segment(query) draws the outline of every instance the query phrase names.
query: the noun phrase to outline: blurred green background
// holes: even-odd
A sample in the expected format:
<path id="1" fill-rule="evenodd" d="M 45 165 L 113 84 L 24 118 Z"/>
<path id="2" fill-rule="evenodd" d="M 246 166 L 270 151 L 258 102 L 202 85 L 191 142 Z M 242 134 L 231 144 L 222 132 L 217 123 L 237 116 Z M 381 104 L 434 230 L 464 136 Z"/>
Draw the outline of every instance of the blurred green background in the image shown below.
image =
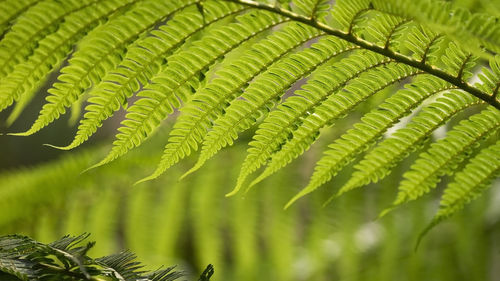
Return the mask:
<path id="1" fill-rule="evenodd" d="M 151 270 L 163 265 L 177 264 L 195 276 L 209 263 L 215 264 L 216 272 L 213 280 L 417 280 L 500 280 L 500 189 L 494 188 L 451 220 L 439 225 L 426 236 L 416 252 L 414 247 L 419 234 L 430 220 L 437 206 L 439 192 L 397 210 L 382 219 L 377 219 L 378 213 L 390 204 L 395 193 L 394 178 L 348 194 L 323 207 L 325 200 L 333 191 L 334 182 L 300 201 L 287 210 L 283 210 L 284 204 L 305 184 L 316 157 L 315 148 L 302 159 L 247 193 L 228 198 L 223 195 L 233 188 L 246 147 L 240 144 L 224 151 L 197 173 L 180 182 L 177 178 L 194 164 L 194 159 L 184 162 L 170 170 L 158 180 L 134 186 L 134 182 L 154 170 L 167 135 L 159 131 L 147 144 L 112 164 L 81 174 L 83 170 L 104 156 L 106 148 L 82 148 L 77 151 L 49 155 L 52 160 L 22 167 L 23 162 L 43 160 L 44 153 L 37 155 L 34 151 L 45 151 L 40 146 L 42 136 L 37 138 L 38 144 L 17 150 L 12 158 L 2 158 L 3 171 L 0 175 L 0 234 L 23 233 L 45 242 L 54 240 L 65 234 L 91 233 L 91 239 L 98 242 L 90 256 L 104 255 L 130 248 Z M 1 137 L 2 141 L 12 141 L 12 145 L 23 145 L 24 139 Z M 63 128 L 53 127 L 52 134 Z M 4 145 L 2 155 L 9 153 Z"/>

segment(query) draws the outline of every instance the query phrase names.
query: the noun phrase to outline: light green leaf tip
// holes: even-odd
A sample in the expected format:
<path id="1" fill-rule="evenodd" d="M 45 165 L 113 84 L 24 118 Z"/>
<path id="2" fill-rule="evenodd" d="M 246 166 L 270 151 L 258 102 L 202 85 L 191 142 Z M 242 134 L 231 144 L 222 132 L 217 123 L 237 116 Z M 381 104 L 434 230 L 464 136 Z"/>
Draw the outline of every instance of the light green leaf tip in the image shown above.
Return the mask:
<path id="1" fill-rule="evenodd" d="M 238 182 L 237 184 L 232 191 L 226 194 L 225 193 L 225 197 L 229 197 L 233 196 L 241 190 L 242 184 L 243 183 Z"/>
<path id="2" fill-rule="evenodd" d="M 5 135 L 14 136 L 29 136 L 35 133 L 35 131 L 34 131 L 30 129 L 30 130 L 25 131 L 25 132 L 12 133 L 8 133 Z"/>
<path id="3" fill-rule="evenodd" d="M 45 146 L 60 150 L 70 150 L 71 148 L 72 147 L 66 146 L 58 146 L 50 144 L 42 144 Z"/>
<path id="4" fill-rule="evenodd" d="M 388 214 L 400 206 L 394 204 L 386 208 L 382 211 L 381 211 L 377 217 L 377 219 L 380 219 L 384 217 Z"/>
<path id="5" fill-rule="evenodd" d="M 156 179 L 159 176 L 151 175 L 149 176 L 148 176 L 135 182 L 133 185 L 134 186 L 138 185 L 142 183 Z"/>
<path id="6" fill-rule="evenodd" d="M 284 208 L 285 210 L 287 209 L 295 202 L 299 199 L 315 190 L 315 188 L 311 188 L 310 185 L 309 185 L 298 193 L 291 199 L 287 202 Z"/>
<path id="7" fill-rule="evenodd" d="M 185 178 L 189 175 L 195 172 L 201 168 L 205 162 L 205 160 L 199 160 L 194 166 L 180 177 L 179 180 L 183 180 Z"/>

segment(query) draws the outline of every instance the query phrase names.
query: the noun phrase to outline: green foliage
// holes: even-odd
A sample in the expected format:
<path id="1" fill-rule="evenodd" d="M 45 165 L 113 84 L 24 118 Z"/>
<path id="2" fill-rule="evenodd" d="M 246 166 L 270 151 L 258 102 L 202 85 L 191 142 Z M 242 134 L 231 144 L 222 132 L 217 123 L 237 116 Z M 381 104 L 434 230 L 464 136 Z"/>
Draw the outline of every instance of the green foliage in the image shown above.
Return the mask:
<path id="1" fill-rule="evenodd" d="M 95 134 L 108 118 L 121 116 L 120 112 L 125 111 L 110 152 L 95 167 L 111 162 L 139 146 L 157 130 L 164 130 L 163 121 L 170 116 L 180 115 L 169 137 L 164 137 L 165 148 L 159 164 L 144 181 L 157 178 L 182 159 L 201 148 L 199 160 L 183 177 L 200 168 L 224 147 L 232 145 L 246 131 L 254 132 L 233 193 L 259 183 L 300 156 L 328 131 L 341 132 L 339 124 L 345 120 L 354 121 L 353 128 L 332 141 L 317 164 L 308 185 L 288 203 L 293 202 L 333 180 L 337 195 L 380 180 L 389 175 L 397 164 L 408 159 L 414 160 L 401 183 L 399 195 L 392 207 L 417 198 L 435 188 L 444 176 L 459 176 L 462 163 L 468 164 L 497 138 L 500 103 L 500 25 L 494 12 L 497 5 L 480 3 L 480 11 L 471 11 L 449 1 L 411 0 L 361 0 L 349 1 L 301 0 L 280 1 L 214 0 L 177 0 L 167 1 L 139 0 L 34 1 L 2 0 L 0 23 L 0 111 L 16 103 L 6 123 L 15 122 L 43 84 L 49 86 L 48 94 L 36 120 L 28 130 L 14 135 L 32 135 L 61 117 L 71 107 L 74 121 L 80 114 L 81 106 L 86 105 L 75 136 L 69 145 L 55 148 L 74 149 Z M 429 146 L 424 146 L 443 125 L 448 135 Z M 352 162 L 355 170 L 345 184 L 337 179 Z M 466 169 L 474 182 L 483 181 L 472 170 Z M 466 203 L 474 194 L 465 192 L 462 199 Z M 247 179 L 257 172 L 262 172 L 248 184 Z M 419 150 L 420 156 L 414 159 L 410 151 Z M 48 81 L 49 75 L 56 75 L 58 82 Z"/>
<path id="2" fill-rule="evenodd" d="M 116 280 L 131 281 L 135 280 L 154 281 L 172 281 L 183 277 L 183 273 L 173 271 L 173 267 L 162 269 L 152 272 L 141 270 L 143 266 L 135 260 L 136 256 L 128 251 L 93 259 L 86 254 L 95 245 L 95 241 L 82 244 L 89 235 L 84 234 L 76 237 L 66 236 L 48 244 L 44 244 L 25 236 L 11 235 L 0 237 L 0 271 L 5 273 L 12 277 L 14 276 L 21 280 Z M 213 268 L 210 264 L 200 278 L 201 281 L 208 281 L 213 272 Z M 1 274 L 2 278 L 10 278 Z"/>
<path id="3" fill-rule="evenodd" d="M 223 197 L 231 188 L 241 169 L 236 164 L 244 159 L 245 145 L 238 144 L 222 152 L 195 174 L 180 183 L 176 178 L 197 160 L 192 157 L 169 170 L 170 176 L 131 187 L 131 181 L 155 168 L 155 163 L 151 160 L 163 146 L 162 139 L 168 132 L 159 132 L 156 136 L 118 161 L 80 175 L 89 161 L 95 161 L 107 153 L 105 149 L 91 149 L 66 155 L 59 160 L 34 167 L 0 173 L 0 206 L 9 212 L 0 212 L 0 233 L 23 233 L 44 242 L 52 241 L 67 233 L 75 235 L 86 229 L 97 243 L 88 254 L 96 257 L 128 249 L 139 256 L 146 266 L 144 270 L 156 270 L 162 264 L 177 264 L 187 272 L 186 280 L 194 280 L 209 262 L 217 268 L 212 280 L 268 281 L 333 280 L 394 280 L 406 275 L 408 280 L 488 280 L 489 273 L 497 267 L 490 257 L 498 254 L 498 245 L 492 243 L 500 233 L 499 214 L 497 206 L 498 189 L 490 189 L 464 210 L 452 218 L 450 223 L 442 223 L 424 239 L 415 253 L 412 248 L 419 234 L 432 219 L 440 194 L 431 194 L 381 219 L 375 220 L 378 212 L 384 209 L 393 199 L 401 166 L 383 182 L 364 192 L 351 192 L 338 199 L 334 205 L 323 208 L 324 198 L 331 193 L 328 189 L 320 189 L 283 212 L 283 206 L 297 190 L 294 186 L 307 182 L 309 170 L 329 142 L 319 140 L 320 147 L 313 147 L 314 158 L 297 161 L 244 196 Z M 488 174 L 490 169 L 479 172 L 479 179 Z M 487 162 L 496 155 L 490 150 Z M 342 174 L 340 180 L 346 180 L 348 175 Z"/>
<path id="4" fill-rule="evenodd" d="M 423 231 L 422 236 L 431 228 L 441 221 L 449 217 L 463 208 L 467 203 L 481 195 L 484 190 L 489 187 L 489 183 L 499 175 L 500 169 L 498 158 L 500 154 L 500 143 L 498 142 L 483 150 L 469 162 L 464 169 L 457 173 L 454 180 L 445 191 L 441 200 L 439 209 L 428 227 Z"/>

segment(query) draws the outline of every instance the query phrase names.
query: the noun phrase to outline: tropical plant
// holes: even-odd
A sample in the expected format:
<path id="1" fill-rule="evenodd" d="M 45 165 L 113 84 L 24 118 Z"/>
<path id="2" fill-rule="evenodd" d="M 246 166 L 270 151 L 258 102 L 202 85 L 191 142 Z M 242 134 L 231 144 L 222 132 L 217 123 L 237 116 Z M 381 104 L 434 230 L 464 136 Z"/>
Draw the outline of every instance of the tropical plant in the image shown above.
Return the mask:
<path id="1" fill-rule="evenodd" d="M 197 170 L 223 148 L 233 144 L 242 132 L 257 126 L 232 195 L 243 187 L 255 185 L 276 172 L 309 149 L 326 128 L 337 128 L 334 124 L 361 112 L 360 120 L 325 149 L 307 186 L 289 202 L 287 206 L 331 180 L 349 164 L 355 163 L 352 175 L 338 190 L 333 197 L 387 177 L 395 166 L 416 151 L 420 152 L 400 181 L 395 201 L 386 211 L 421 197 L 435 188 L 445 175 L 453 177 L 443 196 L 440 209 L 432 225 L 454 213 L 482 192 L 500 172 L 499 112 L 500 66 L 500 24 L 497 19 L 498 4 L 488 3 L 489 13 L 475 13 L 447 2 L 424 0 L 354 0 L 350 1 L 306 0 L 251 1 L 247 0 L 67 0 L 2 0 L 0 11 L 0 111 L 16 103 L 7 120 L 9 124 L 15 121 L 52 72 L 58 75 L 37 118 L 27 131 L 11 135 L 31 135 L 43 129 L 71 108 L 74 119 L 78 119 L 82 105 L 86 107 L 73 141 L 68 146 L 53 146 L 65 150 L 75 148 L 91 137 L 106 120 L 123 108 L 126 112 L 109 155 L 92 167 L 104 165 L 127 153 L 153 134 L 168 116 L 180 111 L 156 170 L 142 181 L 155 179 L 173 165 L 201 147 L 200 159 L 182 178 Z M 430 145 L 425 145 L 444 125 L 448 132 Z M 245 180 L 265 165 L 264 170 L 248 186 Z"/>
<path id="2" fill-rule="evenodd" d="M 140 270 L 143 266 L 135 260 L 135 255 L 129 252 L 124 252 L 95 259 L 90 258 L 87 253 L 95 244 L 95 242 L 89 242 L 82 246 L 82 242 L 90 235 L 85 234 L 75 237 L 65 236 L 49 244 L 44 244 L 25 236 L 11 235 L 0 237 L 0 277 L 4 280 L 87 280 L 102 281 L 106 280 L 129 281 L 139 280 L 144 281 L 173 281 L 182 277 L 184 273 L 174 271 L 172 267 L 151 272 Z M 210 264 L 200 277 L 199 281 L 208 281 L 213 273 L 213 268 Z"/>

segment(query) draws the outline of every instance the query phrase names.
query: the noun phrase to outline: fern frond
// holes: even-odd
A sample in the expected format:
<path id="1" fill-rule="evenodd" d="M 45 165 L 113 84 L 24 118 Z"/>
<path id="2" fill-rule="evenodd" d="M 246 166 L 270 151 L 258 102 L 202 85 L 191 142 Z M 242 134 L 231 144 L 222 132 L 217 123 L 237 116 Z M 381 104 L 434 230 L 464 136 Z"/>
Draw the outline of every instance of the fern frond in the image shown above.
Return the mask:
<path id="1" fill-rule="evenodd" d="M 101 20 L 103 20 L 111 14 L 123 7 L 140 0 L 107 0 L 96 5 L 91 5 L 67 16 L 56 32 L 49 35 L 40 41 L 37 48 L 28 60 L 15 66 L 12 71 L 7 76 L 2 79 L 3 86 L 0 90 L 0 111 L 9 106 L 23 95 L 35 90 L 46 75 L 52 71 L 56 66 L 60 64 L 71 50 L 72 46 L 89 30 Z"/>
<path id="2" fill-rule="evenodd" d="M 497 141 L 496 143 L 483 149 L 473 158 L 467 164 L 464 169 L 456 173 L 453 182 L 449 184 L 441 198 L 439 209 L 429 225 L 421 234 L 420 238 L 433 227 L 442 221 L 450 217 L 462 209 L 467 204 L 481 195 L 490 185 L 491 181 L 495 180 L 499 176 L 500 170 L 500 141 Z"/>
<path id="3" fill-rule="evenodd" d="M 337 194 L 385 178 L 396 164 L 405 159 L 441 126 L 464 118 L 465 114 L 456 114 L 482 104 L 490 106 L 490 116 L 500 109 L 500 57 L 496 50 L 500 50 L 500 25 L 494 17 L 459 8 L 454 4 L 426 0 L 339 0 L 179 0 L 165 1 L 143 0 L 43 0 L 0 0 L 0 111 L 16 102 L 6 122 L 11 125 L 35 96 L 35 90 L 48 81 L 49 74 L 58 69 L 59 75 L 37 118 L 28 131 L 16 135 L 28 135 L 45 128 L 72 107 L 71 121 L 78 119 L 82 105 L 86 105 L 75 136 L 70 144 L 59 149 L 71 149 L 88 140 L 105 121 L 121 109 L 127 110 L 111 150 L 97 166 L 110 162 L 143 143 L 177 108 L 181 113 L 169 137 L 159 164 L 149 179 L 157 177 L 174 164 L 202 146 L 198 161 L 186 175 L 196 170 L 221 149 L 234 143 L 241 133 L 262 121 L 252 139 L 233 193 L 241 188 L 247 178 L 263 166 L 268 166 L 250 185 L 257 183 L 298 157 L 314 143 L 322 131 L 357 108 L 364 117 L 353 128 L 332 143 L 319 162 L 309 184 L 293 201 L 329 180 L 367 149 L 374 146 L 355 167 L 356 171 Z M 444 172 L 453 175 L 456 164 L 482 139 L 472 133 L 481 130 L 485 134 L 495 131 L 497 123 L 472 130 L 480 123 L 470 121 L 468 129 L 439 141 L 427 153 L 438 159 L 424 167 L 418 163 L 433 160 L 428 155 L 417 161 L 401 185 L 406 186 L 412 174 L 421 175 L 425 168 L 432 168 L 429 178 L 417 177 L 425 183 L 416 185 L 426 191 L 432 188 Z M 384 101 L 380 91 L 391 86 L 404 84 L 406 89 L 395 91 Z M 393 126 L 404 127 L 379 142 L 386 131 Z M 437 153 L 458 140 L 465 140 L 452 151 Z M 408 124 L 402 118 L 421 107 Z M 300 85 L 300 91 L 287 91 Z"/>
<path id="4" fill-rule="evenodd" d="M 0 273 L 7 273 L 9 276 L 1 275 L 3 280 L 6 276 L 10 281 L 13 275 L 22 280 L 116 280 L 172 281 L 184 276 L 184 272 L 175 272 L 173 267 L 157 270 L 153 272 L 142 270 L 143 265 L 136 260 L 136 256 L 128 251 L 95 259 L 90 258 L 87 253 L 95 244 L 95 242 L 82 243 L 90 235 L 84 234 L 76 237 L 65 236 L 49 244 L 43 244 L 25 236 L 11 235 L 0 237 Z M 208 281 L 214 271 L 210 264 L 200 277 L 200 280 Z"/>
<path id="5" fill-rule="evenodd" d="M 468 120 L 464 120 L 458 125 L 448 132 L 446 137 L 431 145 L 429 149 L 421 155 L 403 176 L 405 179 L 401 181 L 397 197 L 393 205 L 397 206 L 409 201 L 414 200 L 429 192 L 433 188 L 437 185 L 440 176 L 451 173 L 459 163 L 466 159 L 468 154 L 472 151 L 474 147 L 478 146 L 481 140 L 498 131 L 500 127 L 500 115 L 495 109 L 490 107 L 478 114 L 471 116 Z"/>
<path id="6" fill-rule="evenodd" d="M 339 26 L 339 29 L 344 31 L 349 34 L 353 31 L 353 29 L 360 21 L 366 19 L 362 17 L 365 12 L 373 8 L 371 1 L 367 0 L 341 0 L 336 2 L 336 4 L 333 8 L 332 14 L 332 18 L 336 21 Z"/>
<path id="7" fill-rule="evenodd" d="M 462 80 L 466 81 L 473 76 L 472 69 L 476 64 L 477 57 L 471 54 L 464 51 L 458 46 L 455 43 L 451 42 L 445 52 L 445 55 L 441 57 L 443 63 L 447 72 Z"/>
<path id="8" fill-rule="evenodd" d="M 403 117 L 407 115 L 422 102 L 431 96 L 455 87 L 450 84 L 431 76 L 422 75 L 413 83 L 406 85 L 406 89 L 399 91 L 388 99 L 377 108 L 368 113 L 362 118 L 362 122 L 353 125 L 354 129 L 350 130 L 339 138 L 334 143 L 329 145 L 323 156 L 317 163 L 313 174 L 308 185 L 287 203 L 287 207 L 295 201 L 314 190 L 326 182 L 331 180 L 340 170 L 353 161 L 355 157 L 368 149 L 392 126 Z"/>
<path id="9" fill-rule="evenodd" d="M 67 235 L 58 240 L 51 243 L 43 247 L 47 253 L 56 257 L 64 266 L 66 268 L 78 267 L 84 277 L 90 278 L 89 269 L 86 264 L 88 259 L 86 256 L 87 252 L 94 246 L 95 242 L 89 242 L 83 246 L 79 245 L 82 241 L 88 238 L 89 234 L 84 234 L 77 236 L 73 237 Z"/>
<path id="10" fill-rule="evenodd" d="M 443 41 L 443 37 L 440 35 L 433 32 L 429 29 L 422 26 L 415 26 L 405 39 L 404 45 L 407 49 L 411 51 L 413 58 L 423 63 L 429 63 L 433 64 L 437 59 L 436 53 L 439 51 L 440 45 Z"/>
<path id="11" fill-rule="evenodd" d="M 63 68 L 58 78 L 59 82 L 55 83 L 52 88 L 48 90 L 50 94 L 47 98 L 48 103 L 44 105 L 37 119 L 28 131 L 19 135 L 30 135 L 38 131 L 65 113 L 67 107 L 75 102 L 85 90 L 93 85 L 97 85 L 106 74 L 120 63 L 130 42 L 164 18 L 169 16 L 181 9 L 190 5 L 195 1 L 170 1 L 166 3 L 150 0 L 136 5 L 125 13 L 108 21 L 103 25 L 95 29 L 79 43 L 78 48 L 69 61 L 69 65 Z"/>
<path id="12" fill-rule="evenodd" d="M 330 7 L 329 2 L 331 1 L 325 0 L 293 0 L 294 7 L 296 12 L 305 16 L 319 20 L 323 20 L 325 16 L 327 16 L 328 11 Z"/>
<path id="13" fill-rule="evenodd" d="M 452 90 L 422 109 L 405 127 L 398 130 L 389 138 L 385 139 L 372 150 L 365 155 L 363 160 L 354 166 L 356 170 L 349 181 L 339 190 L 338 195 L 360 186 L 379 181 L 389 174 L 394 166 L 422 144 L 435 130 L 444 124 L 457 113 L 473 105 L 480 104 L 480 100 L 465 93 L 460 91 Z"/>
<path id="14" fill-rule="evenodd" d="M 65 17 L 73 13 L 90 6 L 98 1 L 96 0 L 86 0 L 82 1 L 74 0 L 60 2 L 50 1 L 42 1 L 31 7 L 25 12 L 20 15 L 12 26 L 9 31 L 0 41 L 0 79 L 4 78 L 13 70 L 16 65 L 26 61 L 36 48 L 39 41 L 49 34 L 53 33 L 59 26 Z M 46 11 L 52 11 L 49 13 Z"/>
<path id="15" fill-rule="evenodd" d="M 373 1 L 374 8 L 380 11 L 411 19 L 425 25 L 439 33 L 446 34 L 447 36 L 460 43 L 460 45 L 476 55 L 480 55 L 484 57 L 488 57 L 487 53 L 482 50 L 486 49 L 497 54 L 500 50 L 500 35 L 500 25 L 494 17 L 479 13 L 472 13 L 464 9 L 453 7 L 452 3 L 448 1 L 439 1 L 423 0 L 419 1 L 403 0 L 392 0 L 388 1 L 382 0 Z"/>
<path id="16" fill-rule="evenodd" d="M 429 63 L 434 61 L 437 57 L 440 46 L 444 41 L 443 36 L 435 33 L 424 26 L 417 25 L 416 29 L 420 31 L 422 38 L 411 38 L 416 34 L 409 34 L 406 39 L 407 44 L 414 53 L 409 55 L 403 50 L 397 51 L 386 49 L 364 39 L 363 36 L 357 37 L 356 34 L 338 29 L 326 24 L 319 23 L 313 20 L 278 7 L 260 2 L 256 2 L 248 0 L 223 0 L 242 4 L 257 9 L 271 11 L 296 21 L 302 22 L 318 28 L 326 33 L 337 37 L 352 43 L 365 49 L 373 51 L 393 59 L 396 61 L 416 68 L 445 80 L 455 85 L 461 89 L 500 109 L 500 103 L 493 97 L 461 80 L 447 73 L 438 67 Z M 419 39 L 423 42 L 427 42 L 427 38 L 431 38 L 430 42 L 426 43 L 423 49 L 416 49 L 417 46 L 422 45 Z M 372 8 L 369 2 L 367 11 Z M 358 15 L 359 17 L 365 12 L 361 11 Z M 417 59 L 419 54 L 422 55 L 420 60 Z M 352 27 L 357 26 L 354 22 Z"/>
<path id="17" fill-rule="evenodd" d="M 305 50 L 295 53 L 279 62 L 264 73 L 256 77 L 240 98 L 232 101 L 225 114 L 217 119 L 212 129 L 204 139 L 203 146 L 199 159 L 195 166 L 188 172 L 185 175 L 195 171 L 222 148 L 233 143 L 237 138 L 239 133 L 247 129 L 255 123 L 257 119 L 265 115 L 281 100 L 281 96 L 297 81 L 303 77 L 306 77 L 324 63 L 337 56 L 356 48 L 355 46 L 338 40 L 332 37 L 326 37 Z"/>
<path id="18" fill-rule="evenodd" d="M 12 110 L 7 118 L 5 122 L 7 126 L 11 126 L 18 118 L 23 112 L 24 110 L 29 104 L 35 96 L 37 92 L 38 91 L 34 90 L 21 95 L 14 105 L 14 106 Z M 46 82 L 43 79 L 41 83 L 42 83 Z"/>
<path id="19" fill-rule="evenodd" d="M 234 190 L 239 190 L 246 178 L 264 164 L 268 159 L 286 140 L 293 131 L 307 116 L 313 112 L 315 108 L 328 98 L 331 94 L 341 89 L 350 81 L 356 78 L 363 73 L 375 68 L 389 63 L 390 60 L 381 56 L 363 51 L 358 54 L 354 54 L 330 66 L 319 69 L 313 78 L 309 80 L 300 90 L 295 92 L 295 96 L 289 98 L 284 102 L 278 106 L 276 110 L 272 111 L 259 127 L 253 137 L 253 139 L 249 144 L 248 154 L 242 165 L 240 174 L 238 177 L 237 184 Z"/>
<path id="20" fill-rule="evenodd" d="M 263 180 L 285 166 L 308 149 L 313 142 L 318 138 L 320 130 L 324 127 L 332 125 L 335 120 L 347 114 L 356 107 L 359 103 L 388 86 L 420 73 L 418 70 L 399 64 L 393 63 L 377 69 L 372 69 L 348 85 L 342 90 L 332 95 L 330 95 L 328 99 L 315 109 L 314 113 L 309 115 L 293 133 L 292 138 L 278 151 L 273 155 L 270 162 L 262 174 L 257 177 L 251 184 L 252 186 Z"/>
<path id="21" fill-rule="evenodd" d="M 6 236 L 0 237 L 0 271 L 13 275 L 22 280 L 26 280 L 35 279 L 38 275 L 40 271 L 33 267 L 35 266 L 35 262 L 28 260 L 19 258 L 19 256 L 23 256 L 28 255 L 35 251 L 38 244 L 28 237 L 17 235 L 8 235 Z"/>
<path id="22" fill-rule="evenodd" d="M 182 102 L 186 102 L 191 94 L 190 84 L 185 84 L 199 73 L 244 42 L 256 36 L 285 21 L 285 19 L 267 12 L 247 13 L 238 18 L 238 22 L 224 26 L 217 30 L 212 30 L 211 34 L 204 37 L 190 48 L 175 55 L 169 62 L 166 69 L 153 79 L 149 86 L 138 94 L 143 98 L 135 102 L 133 106 L 128 109 L 126 119 L 122 123 L 111 151 L 97 166 L 105 164 L 124 154 L 131 148 L 140 144 L 160 123 L 167 115 L 172 113 L 174 108 L 178 108 Z"/>
<path id="23" fill-rule="evenodd" d="M 142 267 L 139 262 L 136 261 L 136 257 L 133 253 L 129 252 L 123 252 L 116 254 L 99 258 L 94 261 L 105 268 L 103 269 L 108 272 L 109 275 L 114 277 L 120 280 L 138 279 L 143 272 L 139 271 Z"/>
<path id="24" fill-rule="evenodd" d="M 171 132 L 160 163 L 152 175 L 140 181 L 150 180 L 158 177 L 170 167 L 185 157 L 191 154 L 191 150 L 197 150 L 205 135 L 207 128 L 211 127 L 211 122 L 223 114 L 225 109 L 245 85 L 255 77 L 295 48 L 313 38 L 322 34 L 301 24 L 290 23 L 281 30 L 258 42 L 237 61 L 216 73 L 216 78 L 197 92 L 193 98 L 181 110 L 181 114 L 177 119 Z"/>
<path id="25" fill-rule="evenodd" d="M 363 117 L 363 123 L 354 125 L 355 129 L 350 131 L 339 139 L 329 147 L 330 149 L 325 152 L 325 156 L 318 162 L 313 175 L 308 186 L 292 199 L 289 204 L 306 194 L 311 192 L 321 185 L 328 181 L 353 160 L 355 156 L 371 147 L 378 138 L 390 127 L 397 121 L 431 96 L 437 93 L 456 88 L 457 87 L 444 81 L 431 76 L 424 76 L 422 80 L 409 85 L 407 90 L 400 91 L 386 101 L 380 108 L 374 110 Z M 474 56 L 467 54 L 460 49 L 452 42 L 446 50 L 446 55 L 441 57 L 444 64 L 451 72 L 454 71 L 459 78 L 467 78 L 473 75 L 469 72 L 473 66 Z M 400 108 L 401 104 L 408 107 Z"/>
<path id="26" fill-rule="evenodd" d="M 404 34 L 411 22 L 410 20 L 403 18 L 386 14 L 378 14 L 380 13 L 374 15 L 372 19 L 367 23 L 367 27 L 365 31 L 366 37 L 370 38 L 370 41 L 386 49 L 390 49 L 399 50 L 401 46 L 401 38 Z"/>
<path id="27" fill-rule="evenodd" d="M 500 55 L 497 55 L 489 61 L 490 69 L 486 68 L 481 69 L 483 70 L 477 75 L 481 83 L 476 83 L 475 86 L 480 89 L 489 94 L 497 101 L 499 97 L 500 87 Z"/>
<path id="28" fill-rule="evenodd" d="M 85 108 L 86 112 L 78 127 L 78 130 L 74 139 L 70 144 L 64 147 L 56 147 L 64 150 L 75 148 L 88 139 L 101 126 L 102 122 L 127 103 L 127 99 L 140 89 L 140 85 L 145 85 L 154 77 L 158 75 L 163 61 L 170 56 L 172 52 L 181 46 L 186 39 L 213 24 L 242 10 L 242 6 L 219 4 L 213 0 L 205 3 L 206 16 L 204 21 L 199 12 L 195 12 L 191 9 L 177 13 L 174 17 L 149 36 L 139 40 L 132 46 L 121 63 L 108 73 L 96 87 L 89 92 L 89 105 Z M 31 128 L 30 132 L 38 129 L 45 125 L 57 111 L 49 104 L 47 110 Z"/>
<path id="29" fill-rule="evenodd" d="M 318 81 L 312 79 L 303 87 L 307 92 L 297 91 L 295 94 L 299 97 L 292 97 L 283 103 L 265 119 L 254 136 L 250 145 L 255 147 L 249 149 L 247 157 L 242 166 L 235 190 L 239 189 L 248 175 L 249 175 L 265 163 L 273 151 L 277 150 L 280 145 L 284 142 L 294 127 L 301 123 L 301 120 L 307 116 L 313 109 L 327 98 L 332 93 L 340 89 L 351 80 L 356 78 L 362 73 L 370 69 L 392 61 L 380 55 L 364 52 L 359 55 L 354 55 L 335 65 L 333 69 L 327 70 Z M 384 19 L 375 22 L 378 24 L 371 24 L 371 29 L 369 33 L 387 48 L 393 47 L 397 47 L 397 38 L 396 34 L 406 22 L 392 17 L 380 17 Z"/>
<path id="30" fill-rule="evenodd" d="M 22 13 L 31 6 L 35 5 L 36 3 L 42 0 L 19 0 L 17 1 L 3 1 L 0 6 L 0 38 L 2 37 L 1 35 L 9 28 L 9 24 Z"/>

